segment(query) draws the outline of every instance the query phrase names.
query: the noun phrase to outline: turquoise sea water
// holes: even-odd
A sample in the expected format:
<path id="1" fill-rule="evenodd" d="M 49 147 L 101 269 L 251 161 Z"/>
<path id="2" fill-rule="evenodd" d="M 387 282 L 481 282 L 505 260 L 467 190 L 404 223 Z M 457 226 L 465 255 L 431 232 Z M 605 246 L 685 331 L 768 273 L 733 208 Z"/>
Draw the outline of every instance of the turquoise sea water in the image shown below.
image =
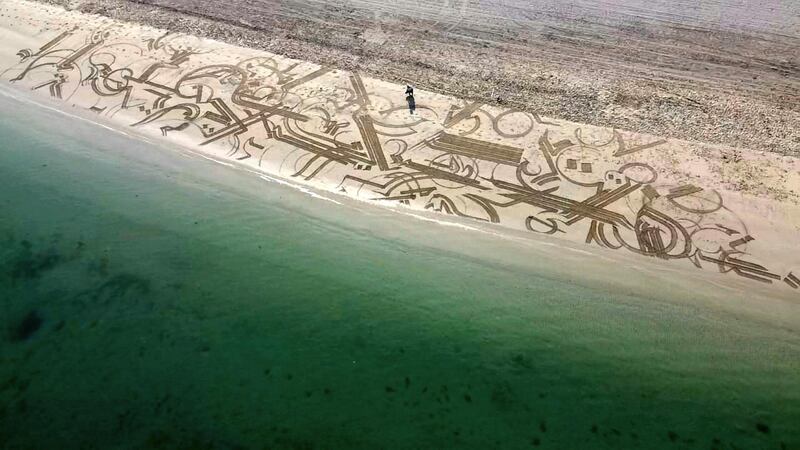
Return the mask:
<path id="1" fill-rule="evenodd" d="M 609 448 L 800 449 L 800 303 L 704 286 L 701 279 L 676 279 L 680 273 L 637 271 L 609 260 L 421 221 L 404 215 L 335 198 L 333 203 L 234 169 L 128 138 L 0 95 L 0 448 L 432 449 Z"/>

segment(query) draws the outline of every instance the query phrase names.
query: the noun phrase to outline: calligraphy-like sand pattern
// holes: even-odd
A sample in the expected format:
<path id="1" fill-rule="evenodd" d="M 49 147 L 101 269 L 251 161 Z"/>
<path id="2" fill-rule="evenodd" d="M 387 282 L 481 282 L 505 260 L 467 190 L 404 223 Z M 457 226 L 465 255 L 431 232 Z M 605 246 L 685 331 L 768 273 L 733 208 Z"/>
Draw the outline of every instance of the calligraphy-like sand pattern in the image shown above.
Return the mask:
<path id="1" fill-rule="evenodd" d="M 416 112 L 410 115 L 401 87 L 339 70 L 141 27 L 134 35 L 113 22 L 99 29 L 68 28 L 43 41 L 39 48 L 19 50 L 19 63 L 1 73 L 4 80 L 96 113 L 98 117 L 128 125 L 270 173 L 335 190 L 356 197 L 404 205 L 504 225 L 534 233 L 560 236 L 644 257 L 685 260 L 689 264 L 798 290 L 800 279 L 789 271 L 773 271 L 768 265 L 768 255 L 751 255 L 747 244 L 756 239 L 717 191 L 686 183 L 678 184 L 663 180 L 647 159 L 668 141 L 612 130 L 602 130 L 540 118 L 536 113 L 506 110 L 440 96 L 430 104 L 418 90 Z"/>

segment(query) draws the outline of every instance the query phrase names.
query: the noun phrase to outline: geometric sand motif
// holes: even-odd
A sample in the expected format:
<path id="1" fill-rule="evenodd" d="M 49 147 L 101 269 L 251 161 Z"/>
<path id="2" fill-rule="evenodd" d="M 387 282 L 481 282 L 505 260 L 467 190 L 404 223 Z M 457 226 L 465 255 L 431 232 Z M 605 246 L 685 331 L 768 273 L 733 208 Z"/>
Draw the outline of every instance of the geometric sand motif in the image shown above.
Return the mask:
<path id="1" fill-rule="evenodd" d="M 756 238 L 716 190 L 660 179 L 660 173 L 647 161 L 668 141 L 542 119 L 534 113 L 498 109 L 442 96 L 430 102 L 418 91 L 416 113 L 410 114 L 400 87 L 330 68 L 143 27 L 133 36 L 111 22 L 93 31 L 71 26 L 42 40 L 40 48 L 19 50 L 19 63 L 0 73 L 4 81 L 80 106 L 102 118 L 133 127 L 266 172 L 339 191 L 348 195 L 495 223 L 535 233 L 554 235 L 644 257 L 685 260 L 688 264 L 791 289 L 800 289 L 800 279 L 789 270 L 771 271 L 763 254 L 758 261 L 748 246 Z"/>

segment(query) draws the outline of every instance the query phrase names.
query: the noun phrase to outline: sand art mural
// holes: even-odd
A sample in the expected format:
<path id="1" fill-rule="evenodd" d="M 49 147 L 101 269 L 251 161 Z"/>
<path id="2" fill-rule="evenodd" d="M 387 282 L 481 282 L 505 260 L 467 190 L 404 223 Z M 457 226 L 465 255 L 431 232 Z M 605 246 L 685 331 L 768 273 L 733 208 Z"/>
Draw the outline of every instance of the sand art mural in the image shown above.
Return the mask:
<path id="1" fill-rule="evenodd" d="M 113 24 L 92 31 L 73 26 L 42 40 L 40 48 L 19 49 L 19 63 L 2 71 L 2 79 L 148 133 L 152 133 L 265 172 L 331 189 L 351 196 L 499 224 L 537 234 L 554 235 L 642 257 L 683 261 L 687 264 L 790 289 L 800 289 L 800 275 L 772 263 L 768 254 L 753 254 L 750 242 L 758 239 L 717 190 L 692 183 L 670 181 L 652 162 L 670 142 L 666 140 L 543 118 L 534 113 L 502 109 L 442 96 L 417 94 L 415 113 L 410 113 L 401 87 L 331 68 L 145 28 L 134 35 Z"/>

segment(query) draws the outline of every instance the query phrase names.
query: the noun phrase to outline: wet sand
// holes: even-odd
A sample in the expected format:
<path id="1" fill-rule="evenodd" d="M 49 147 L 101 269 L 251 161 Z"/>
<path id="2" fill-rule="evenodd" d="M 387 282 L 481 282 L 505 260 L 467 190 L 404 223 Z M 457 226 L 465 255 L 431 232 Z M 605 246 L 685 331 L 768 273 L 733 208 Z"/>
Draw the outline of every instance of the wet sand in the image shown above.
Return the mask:
<path id="1" fill-rule="evenodd" d="M 796 158 L 689 142 L 559 120 L 528 111 L 506 109 L 416 89 L 417 111 L 409 113 L 403 93 L 405 87 L 352 72 L 204 39 L 17 0 L 7 2 L 0 16 L 6 45 L 0 52 L 5 69 L 0 76 L 10 87 L 50 100 L 79 114 L 129 132 L 174 143 L 221 163 L 243 167 L 256 176 L 271 176 L 377 204 L 434 212 L 528 232 L 531 237 L 552 236 L 637 258 L 651 258 L 671 266 L 725 273 L 732 279 L 744 279 L 763 289 L 800 290 L 797 248 L 800 244 L 800 162 Z"/>
<path id="2" fill-rule="evenodd" d="M 43 107 L 0 96 L 0 238 L 0 448 L 378 449 L 681 448 L 795 448 L 800 442 L 799 307 L 791 292 L 756 290 L 748 283 L 728 283 L 726 275 L 674 269 L 644 258 L 638 261 L 554 239 L 529 239 L 451 218 L 446 226 L 396 211 L 337 196 L 338 204 L 251 174 L 240 167 L 215 164 L 185 150 L 164 148 Z"/>
<path id="3" fill-rule="evenodd" d="M 417 112 L 409 114 L 401 85 L 355 72 L 200 38 L 18 0 L 0 5 L 0 239 L 0 328 L 0 447 L 280 449 L 375 448 L 793 448 L 800 444 L 799 312 L 800 162 L 795 158 L 567 121 L 536 112 L 483 104 L 416 87 Z"/>

